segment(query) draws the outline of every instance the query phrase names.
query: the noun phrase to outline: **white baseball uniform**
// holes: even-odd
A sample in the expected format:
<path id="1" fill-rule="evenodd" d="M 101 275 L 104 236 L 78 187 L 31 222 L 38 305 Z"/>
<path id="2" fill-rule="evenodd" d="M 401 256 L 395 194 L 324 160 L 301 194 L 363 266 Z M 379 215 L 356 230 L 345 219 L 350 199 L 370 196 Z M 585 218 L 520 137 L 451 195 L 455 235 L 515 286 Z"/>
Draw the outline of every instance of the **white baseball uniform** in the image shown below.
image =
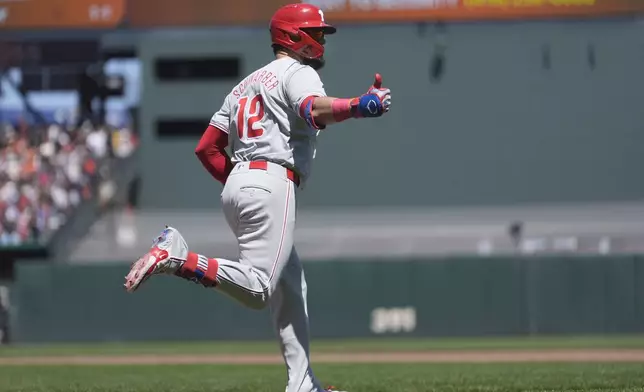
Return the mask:
<path id="1" fill-rule="evenodd" d="M 309 361 L 309 330 L 307 308 L 307 287 L 301 263 L 294 248 L 294 233 L 296 213 L 296 184 L 288 175 L 287 167 L 299 175 L 301 184 L 308 178 L 315 152 L 317 130 L 309 127 L 297 118 L 300 106 L 308 96 L 326 96 L 320 77 L 314 69 L 288 57 L 281 57 L 254 72 L 233 88 L 221 107 L 213 116 L 210 123 L 227 132 L 234 167 L 226 182 L 221 196 L 223 208 L 228 224 L 237 237 L 239 246 L 239 261 L 219 260 L 218 289 L 251 308 L 261 309 L 269 305 L 275 327 L 280 337 L 282 353 L 288 369 L 287 392 L 319 392 L 323 389 L 312 372 Z M 268 161 L 262 165 L 253 165 L 250 161 Z"/>

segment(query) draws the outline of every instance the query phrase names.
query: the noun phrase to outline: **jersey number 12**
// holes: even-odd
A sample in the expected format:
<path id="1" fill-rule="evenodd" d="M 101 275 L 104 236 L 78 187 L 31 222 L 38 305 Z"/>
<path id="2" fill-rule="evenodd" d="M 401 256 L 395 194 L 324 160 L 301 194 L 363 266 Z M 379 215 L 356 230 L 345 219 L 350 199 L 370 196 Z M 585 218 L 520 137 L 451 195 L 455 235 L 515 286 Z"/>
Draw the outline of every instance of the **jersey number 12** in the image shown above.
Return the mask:
<path id="1" fill-rule="evenodd" d="M 240 140 L 255 138 L 260 136 L 265 132 L 261 127 L 253 128 L 256 123 L 260 121 L 265 115 L 263 99 L 260 93 L 250 100 L 249 117 L 246 119 L 246 109 L 249 99 L 248 97 L 242 97 L 239 101 L 237 117 L 237 123 L 238 135 Z"/>

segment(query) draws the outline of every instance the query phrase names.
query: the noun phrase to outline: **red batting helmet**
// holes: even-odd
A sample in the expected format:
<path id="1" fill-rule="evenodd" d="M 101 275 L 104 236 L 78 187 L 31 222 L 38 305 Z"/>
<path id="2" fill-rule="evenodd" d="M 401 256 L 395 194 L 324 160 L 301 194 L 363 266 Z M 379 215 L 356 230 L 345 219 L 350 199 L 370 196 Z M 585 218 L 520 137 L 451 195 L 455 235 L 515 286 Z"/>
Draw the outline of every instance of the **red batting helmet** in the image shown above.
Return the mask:
<path id="1" fill-rule="evenodd" d="M 277 10 L 273 16 L 270 23 L 270 30 L 272 43 L 283 47 L 307 59 L 318 59 L 322 57 L 324 53 L 324 46 L 318 42 L 312 37 L 306 33 L 306 29 L 321 29 L 326 34 L 332 34 L 336 32 L 336 28 L 330 25 L 325 22 L 323 12 L 317 7 L 310 4 L 304 4 L 298 3 L 286 5 Z"/>

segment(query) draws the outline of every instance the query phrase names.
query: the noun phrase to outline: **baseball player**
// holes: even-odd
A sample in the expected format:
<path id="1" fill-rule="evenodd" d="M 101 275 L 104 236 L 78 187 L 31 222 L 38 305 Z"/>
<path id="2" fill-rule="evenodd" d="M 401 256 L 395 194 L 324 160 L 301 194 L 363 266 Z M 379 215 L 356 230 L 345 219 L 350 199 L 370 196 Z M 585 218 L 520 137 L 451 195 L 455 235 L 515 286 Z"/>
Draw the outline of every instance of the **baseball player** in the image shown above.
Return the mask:
<path id="1" fill-rule="evenodd" d="M 331 391 L 322 388 L 310 366 L 307 302 L 307 286 L 301 263 L 294 247 L 294 231 L 296 216 L 296 197 L 310 173 L 318 132 L 330 124 L 355 119 L 378 117 L 388 112 L 391 104 L 391 91 L 381 86 L 382 78 L 376 73 L 374 84 L 365 93 L 354 98 L 337 98 L 327 96 L 317 71 L 324 66 L 325 36 L 336 32 L 336 28 L 326 23 L 322 10 L 310 4 L 289 4 L 277 10 L 270 22 L 270 31 L 275 59 L 249 75 L 234 87 L 213 116 L 195 151 L 198 158 L 209 173 L 224 185 L 221 195 L 222 205 L 228 224 L 238 239 L 239 260 L 214 258 L 192 252 L 178 230 L 167 226 L 155 240 L 150 250 L 133 264 L 125 283 L 126 291 L 133 292 L 150 276 L 161 273 L 172 274 L 224 293 L 249 308 L 262 309 L 269 307 L 288 372 L 287 392 L 314 392 Z M 224 150 L 230 146 L 231 156 Z"/>

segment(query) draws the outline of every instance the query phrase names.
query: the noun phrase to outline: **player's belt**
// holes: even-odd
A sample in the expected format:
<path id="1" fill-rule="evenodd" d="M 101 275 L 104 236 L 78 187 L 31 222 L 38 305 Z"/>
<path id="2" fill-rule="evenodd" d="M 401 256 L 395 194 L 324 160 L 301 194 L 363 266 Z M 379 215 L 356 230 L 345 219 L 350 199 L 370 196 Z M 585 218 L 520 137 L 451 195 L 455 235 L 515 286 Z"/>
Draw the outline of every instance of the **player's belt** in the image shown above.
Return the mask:
<path id="1" fill-rule="evenodd" d="M 268 161 L 250 161 L 249 164 L 249 169 L 263 170 L 268 171 Z M 300 185 L 300 179 L 298 174 L 291 169 L 284 167 L 286 171 L 288 179 L 292 181 L 298 186 Z"/>

